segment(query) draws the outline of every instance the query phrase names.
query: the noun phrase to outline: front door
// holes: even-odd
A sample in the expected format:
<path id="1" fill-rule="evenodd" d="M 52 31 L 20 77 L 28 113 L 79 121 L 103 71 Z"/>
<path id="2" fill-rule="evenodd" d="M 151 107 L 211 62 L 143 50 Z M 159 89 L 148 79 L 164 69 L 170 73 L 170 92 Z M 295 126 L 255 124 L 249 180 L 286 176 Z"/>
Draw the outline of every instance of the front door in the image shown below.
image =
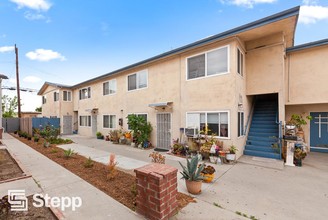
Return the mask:
<path id="1" fill-rule="evenodd" d="M 326 152 L 328 152 L 328 112 L 313 112 L 309 114 L 313 117 L 310 123 L 310 141 L 311 151 Z"/>
<path id="2" fill-rule="evenodd" d="M 158 113 L 157 116 L 157 148 L 168 150 L 170 150 L 171 146 L 171 114 L 169 113 Z"/>
<path id="3" fill-rule="evenodd" d="M 92 114 L 91 117 L 92 134 L 93 137 L 96 137 L 97 127 L 97 116 L 96 114 Z"/>
<path id="4" fill-rule="evenodd" d="M 73 116 L 69 115 L 64 115 L 63 118 L 63 134 L 68 135 L 68 134 L 72 134 L 72 126 Z"/>

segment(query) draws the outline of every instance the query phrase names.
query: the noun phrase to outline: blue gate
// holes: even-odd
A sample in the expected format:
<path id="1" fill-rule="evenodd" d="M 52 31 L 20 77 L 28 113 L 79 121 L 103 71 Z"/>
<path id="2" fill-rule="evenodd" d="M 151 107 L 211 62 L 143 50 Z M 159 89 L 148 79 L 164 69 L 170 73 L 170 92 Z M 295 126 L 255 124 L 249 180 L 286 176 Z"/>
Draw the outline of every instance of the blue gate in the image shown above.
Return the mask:
<path id="1" fill-rule="evenodd" d="M 32 118 L 32 128 L 36 128 L 40 129 L 41 128 L 45 128 L 47 126 L 51 126 L 55 128 L 59 128 L 60 126 L 60 119 L 58 118 Z"/>
<path id="2" fill-rule="evenodd" d="M 311 151 L 322 152 L 327 152 L 328 154 L 328 112 L 313 112 L 309 114 L 313 117 L 310 123 L 310 141 Z"/>

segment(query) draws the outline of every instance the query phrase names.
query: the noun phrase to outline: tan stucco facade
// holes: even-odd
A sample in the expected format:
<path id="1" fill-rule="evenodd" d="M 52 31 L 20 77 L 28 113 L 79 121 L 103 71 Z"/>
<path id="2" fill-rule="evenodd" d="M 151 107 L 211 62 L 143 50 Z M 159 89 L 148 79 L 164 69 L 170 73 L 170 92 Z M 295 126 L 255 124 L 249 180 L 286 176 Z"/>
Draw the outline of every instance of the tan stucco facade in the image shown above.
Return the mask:
<path id="1" fill-rule="evenodd" d="M 248 124 L 251 118 L 251 110 L 254 97 L 266 94 L 278 94 L 279 121 L 283 122 L 294 113 L 317 111 L 328 111 L 328 96 L 318 94 L 327 94 L 328 88 L 323 81 L 314 79 L 327 79 L 328 63 L 324 60 L 328 55 L 328 46 L 323 46 L 287 53 L 287 48 L 292 47 L 297 16 L 291 16 L 278 21 L 255 27 L 225 38 L 191 47 L 176 53 L 136 65 L 130 68 L 90 80 L 71 87 L 72 97 L 71 102 L 64 102 L 61 97 L 64 88 L 57 88 L 53 86 L 43 87 L 42 95 L 47 97 L 47 103 L 42 105 L 43 116 L 56 116 L 61 118 L 65 115 L 73 115 L 73 121 L 72 130 L 78 130 L 79 135 L 94 136 L 96 131 L 107 134 L 111 128 L 103 128 L 103 115 L 115 115 L 115 127 L 111 129 L 127 129 L 127 114 L 147 114 L 147 119 L 153 126 L 151 141 L 156 147 L 157 139 L 157 114 L 168 112 L 171 116 L 171 138 L 178 138 L 180 134 L 180 129 L 187 126 L 187 113 L 223 112 L 228 114 L 228 137 L 218 137 L 223 141 L 226 149 L 232 144 L 238 147 L 238 156 L 242 155 L 247 135 L 238 137 L 238 112 L 244 112 L 244 127 Z M 228 56 L 226 72 L 209 76 L 192 79 L 188 79 L 187 75 L 189 58 L 221 48 L 226 48 Z M 141 71 L 147 71 L 147 87 L 128 92 L 128 76 Z M 103 95 L 103 83 L 111 80 L 116 80 L 116 90 L 114 94 Z M 243 73 L 239 74 L 237 68 L 238 64 L 237 49 L 243 54 Z M 80 126 L 79 116 L 91 116 L 91 126 Z M 91 98 L 80 99 L 80 89 L 90 88 Z M 149 107 L 149 104 L 170 103 L 169 105 L 158 108 Z M 54 102 L 53 91 L 59 92 L 60 96 L 59 101 Z M 118 120 L 123 118 L 123 125 L 119 126 Z M 307 138 L 309 131 L 308 126 L 305 130 Z"/>

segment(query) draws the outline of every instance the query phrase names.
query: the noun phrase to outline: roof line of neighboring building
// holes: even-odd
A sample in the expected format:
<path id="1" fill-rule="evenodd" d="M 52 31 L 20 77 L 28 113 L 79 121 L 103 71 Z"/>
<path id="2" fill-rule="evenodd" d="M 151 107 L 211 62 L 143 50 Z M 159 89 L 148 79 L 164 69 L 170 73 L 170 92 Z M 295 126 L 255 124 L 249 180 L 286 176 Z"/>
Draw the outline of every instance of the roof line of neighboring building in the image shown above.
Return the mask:
<path id="1" fill-rule="evenodd" d="M 215 41 L 232 36 L 239 33 L 249 30 L 271 23 L 293 16 L 299 16 L 300 5 L 296 7 L 292 8 L 270 16 L 261 19 L 241 26 L 212 36 L 195 42 L 175 49 L 144 60 L 113 71 L 103 75 L 84 81 L 73 86 L 70 88 L 75 88 L 88 83 L 107 77 L 132 68 L 160 59 L 165 58 L 169 56 L 184 52 L 184 51 Z"/>
<path id="2" fill-rule="evenodd" d="M 286 50 L 287 53 L 301 50 L 308 49 L 315 47 L 321 46 L 328 45 L 328 38 L 326 39 L 321 40 L 308 43 L 303 44 L 288 48 Z"/>
<path id="3" fill-rule="evenodd" d="M 38 95 L 40 95 L 44 92 L 42 91 L 45 90 L 47 86 L 51 86 L 59 88 L 65 88 L 70 89 L 74 86 L 70 86 L 56 83 L 48 82 L 46 81 L 41 88 L 38 93 Z"/>

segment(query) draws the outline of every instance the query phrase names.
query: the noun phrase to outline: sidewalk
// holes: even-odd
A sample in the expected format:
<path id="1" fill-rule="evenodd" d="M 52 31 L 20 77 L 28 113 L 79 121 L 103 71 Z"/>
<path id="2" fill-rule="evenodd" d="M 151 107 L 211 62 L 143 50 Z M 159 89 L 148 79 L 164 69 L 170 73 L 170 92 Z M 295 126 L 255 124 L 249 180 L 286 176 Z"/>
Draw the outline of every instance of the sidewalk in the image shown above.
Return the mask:
<path id="1" fill-rule="evenodd" d="M 41 192 L 50 196 L 62 197 L 63 196 L 74 197 L 78 196 L 82 198 L 82 206 L 75 211 L 67 209 L 62 212 L 66 219 L 73 220 L 94 219 L 92 220 L 101 219 L 142 219 L 142 218 L 126 207 L 77 176 L 21 142 L 7 134 L 4 132 L 2 141 L 13 155 L 18 159 L 28 173 L 32 175 L 36 182 L 31 178 L 3 184 L 0 185 L 0 191 L 1 195 L 6 194 L 8 189 L 25 189 L 29 195 Z"/>

